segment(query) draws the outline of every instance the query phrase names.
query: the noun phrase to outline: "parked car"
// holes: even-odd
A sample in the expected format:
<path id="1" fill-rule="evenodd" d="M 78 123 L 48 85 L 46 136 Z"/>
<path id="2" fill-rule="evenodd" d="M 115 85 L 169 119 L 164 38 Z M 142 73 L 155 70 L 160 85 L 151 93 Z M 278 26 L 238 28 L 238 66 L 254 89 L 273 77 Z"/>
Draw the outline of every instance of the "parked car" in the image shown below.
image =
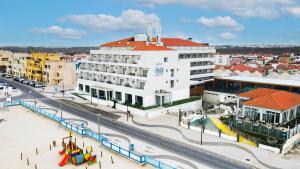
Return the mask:
<path id="1" fill-rule="evenodd" d="M 38 82 L 33 81 L 30 81 L 28 84 L 28 85 L 33 86 L 35 86 L 33 85 Z"/>
<path id="2" fill-rule="evenodd" d="M 36 88 L 38 88 L 47 87 L 43 84 L 35 83 L 34 86 Z"/>
<path id="3" fill-rule="evenodd" d="M 13 76 L 11 75 L 6 75 L 6 78 L 13 78 Z"/>
<path id="4" fill-rule="evenodd" d="M 13 80 L 14 81 L 18 81 L 20 79 L 18 77 L 14 77 Z"/>
<path id="5" fill-rule="evenodd" d="M 21 78 L 17 81 L 21 83 L 26 80 Z"/>
<path id="6" fill-rule="evenodd" d="M 23 84 L 27 84 L 29 82 L 26 80 L 22 80 L 21 83 Z"/>

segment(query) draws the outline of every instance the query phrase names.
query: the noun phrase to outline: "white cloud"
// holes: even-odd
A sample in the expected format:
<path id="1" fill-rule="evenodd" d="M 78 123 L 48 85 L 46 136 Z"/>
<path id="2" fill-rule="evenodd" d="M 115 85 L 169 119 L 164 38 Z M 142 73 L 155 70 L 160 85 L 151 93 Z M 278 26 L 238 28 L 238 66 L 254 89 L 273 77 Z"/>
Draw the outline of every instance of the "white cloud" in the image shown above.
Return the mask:
<path id="1" fill-rule="evenodd" d="M 236 35 L 232 33 L 228 32 L 224 32 L 224 33 L 219 34 L 219 38 L 221 38 L 223 40 L 231 40 L 236 38 Z"/>
<path id="2" fill-rule="evenodd" d="M 233 30 L 238 31 L 242 30 L 244 27 L 236 21 L 229 16 L 223 16 L 225 17 L 219 16 L 218 16 L 211 18 L 201 17 L 197 19 L 197 22 L 203 25 L 203 26 L 210 27 L 220 27 L 229 28 Z"/>
<path id="3" fill-rule="evenodd" d="M 68 28 L 63 28 L 59 26 L 51 26 L 47 28 L 34 28 L 29 31 L 31 31 L 35 33 L 44 34 L 50 34 L 55 35 L 61 38 L 72 39 L 81 39 L 86 33 L 87 32 L 78 30 L 74 29 Z"/>
<path id="4" fill-rule="evenodd" d="M 295 17 L 300 18 L 300 6 L 296 6 L 298 7 L 291 7 L 283 8 L 282 10 L 286 13 Z"/>
<path id="5" fill-rule="evenodd" d="M 119 16 L 115 16 L 103 14 L 99 14 L 95 15 L 94 14 L 72 15 L 68 15 L 61 18 L 60 17 L 60 21 L 67 22 L 69 22 L 83 26 L 84 26 L 95 31 L 101 32 L 116 31 L 135 31 L 146 30 L 147 27 L 149 23 L 159 23 L 160 21 L 159 17 L 155 14 L 151 13 L 150 14 L 146 14 L 143 12 L 138 10 L 128 9 L 128 10 L 121 12 L 123 13 Z"/>
<path id="6" fill-rule="evenodd" d="M 196 7 L 203 9 L 205 9 L 222 10 L 231 12 L 236 15 L 244 17 L 259 17 L 266 18 L 270 19 L 279 17 L 280 13 L 280 8 L 290 6 L 295 4 L 297 0 L 230 0 L 232 1 L 226 0 L 172 0 L 135 0 L 139 2 L 144 6 L 153 7 L 157 5 L 172 4 L 179 4 Z"/>

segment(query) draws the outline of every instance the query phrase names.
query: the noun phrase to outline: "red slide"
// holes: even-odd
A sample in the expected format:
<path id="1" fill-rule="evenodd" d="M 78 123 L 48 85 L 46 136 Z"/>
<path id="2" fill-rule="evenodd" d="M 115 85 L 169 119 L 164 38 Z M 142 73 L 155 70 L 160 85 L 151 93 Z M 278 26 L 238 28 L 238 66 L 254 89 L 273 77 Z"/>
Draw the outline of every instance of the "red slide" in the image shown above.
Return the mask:
<path id="1" fill-rule="evenodd" d="M 59 164 L 60 167 L 61 165 L 61 167 L 65 165 L 65 163 L 66 165 L 69 159 L 70 155 L 65 155 L 63 159 Z"/>
<path id="2" fill-rule="evenodd" d="M 59 151 L 60 156 L 61 155 L 65 153 L 65 152 L 64 148 L 63 150 Z"/>

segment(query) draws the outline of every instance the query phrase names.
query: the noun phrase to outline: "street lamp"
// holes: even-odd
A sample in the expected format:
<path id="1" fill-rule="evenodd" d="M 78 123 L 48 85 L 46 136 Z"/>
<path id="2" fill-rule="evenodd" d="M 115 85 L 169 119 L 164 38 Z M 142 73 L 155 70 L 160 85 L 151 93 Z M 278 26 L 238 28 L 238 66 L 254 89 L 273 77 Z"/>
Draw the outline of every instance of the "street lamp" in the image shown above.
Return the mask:
<path id="1" fill-rule="evenodd" d="M 98 124 L 97 122 L 98 127 L 98 131 L 99 137 L 100 139 L 100 114 L 97 114 L 97 115 Z"/>
<path id="2" fill-rule="evenodd" d="M 63 91 L 62 89 L 63 95 L 63 99 L 64 97 L 65 92 L 64 89 L 64 83 L 62 83 L 63 87 Z"/>

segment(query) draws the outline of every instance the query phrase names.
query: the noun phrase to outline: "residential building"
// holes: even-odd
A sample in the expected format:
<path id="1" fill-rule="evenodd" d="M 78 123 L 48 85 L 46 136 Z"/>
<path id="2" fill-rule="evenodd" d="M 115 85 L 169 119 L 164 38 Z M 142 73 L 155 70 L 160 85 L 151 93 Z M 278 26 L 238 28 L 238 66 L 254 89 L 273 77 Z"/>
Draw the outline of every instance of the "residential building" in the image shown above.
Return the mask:
<path id="1" fill-rule="evenodd" d="M 11 66 L 13 58 L 13 53 L 9 51 L 1 50 L 0 51 L 0 73 L 3 73 L 12 74 L 12 66 Z"/>
<path id="2" fill-rule="evenodd" d="M 281 125 L 285 124 L 299 116 L 300 116 L 300 95 L 293 93 L 285 91 L 265 88 L 260 88 L 253 90 L 239 94 L 239 101 L 242 106 L 242 112 L 243 116 L 254 122 L 259 121 L 257 122 L 262 122 L 272 124 Z"/>
<path id="3" fill-rule="evenodd" d="M 25 61 L 30 55 L 27 53 L 15 53 L 13 54 L 12 69 L 12 75 L 14 76 L 21 77 L 25 77 L 26 73 L 25 65 Z"/>
<path id="4" fill-rule="evenodd" d="M 52 85 L 63 85 L 61 84 L 68 85 L 74 85 L 76 82 L 76 72 L 75 63 L 71 62 L 61 61 L 55 61 L 47 60 L 49 61 L 45 61 L 45 67 L 43 70 L 43 82 Z"/>
<path id="5" fill-rule="evenodd" d="M 160 31 L 160 27 L 157 27 L 157 32 L 156 36 L 152 37 L 152 28 L 150 28 L 148 34 L 136 34 L 132 37 L 101 45 L 99 50 L 91 50 L 89 58 L 85 61 L 81 61 L 77 82 L 79 91 L 91 94 L 91 96 L 106 100 L 116 100 L 122 103 L 133 104 L 145 107 L 149 106 L 166 104 L 178 100 L 189 98 L 190 94 L 190 88 L 191 80 L 195 80 L 199 81 L 212 78 L 214 66 L 214 59 L 211 53 L 215 53 L 215 49 L 207 44 L 192 42 L 191 39 L 187 40 L 176 38 L 161 38 Z"/>
<path id="6" fill-rule="evenodd" d="M 25 77 L 30 80 L 33 80 L 42 82 L 43 78 L 42 79 L 44 69 L 45 67 L 45 62 L 48 61 L 60 61 L 60 55 L 55 53 L 33 53 L 28 57 L 26 58 L 25 65 L 26 73 Z"/>

